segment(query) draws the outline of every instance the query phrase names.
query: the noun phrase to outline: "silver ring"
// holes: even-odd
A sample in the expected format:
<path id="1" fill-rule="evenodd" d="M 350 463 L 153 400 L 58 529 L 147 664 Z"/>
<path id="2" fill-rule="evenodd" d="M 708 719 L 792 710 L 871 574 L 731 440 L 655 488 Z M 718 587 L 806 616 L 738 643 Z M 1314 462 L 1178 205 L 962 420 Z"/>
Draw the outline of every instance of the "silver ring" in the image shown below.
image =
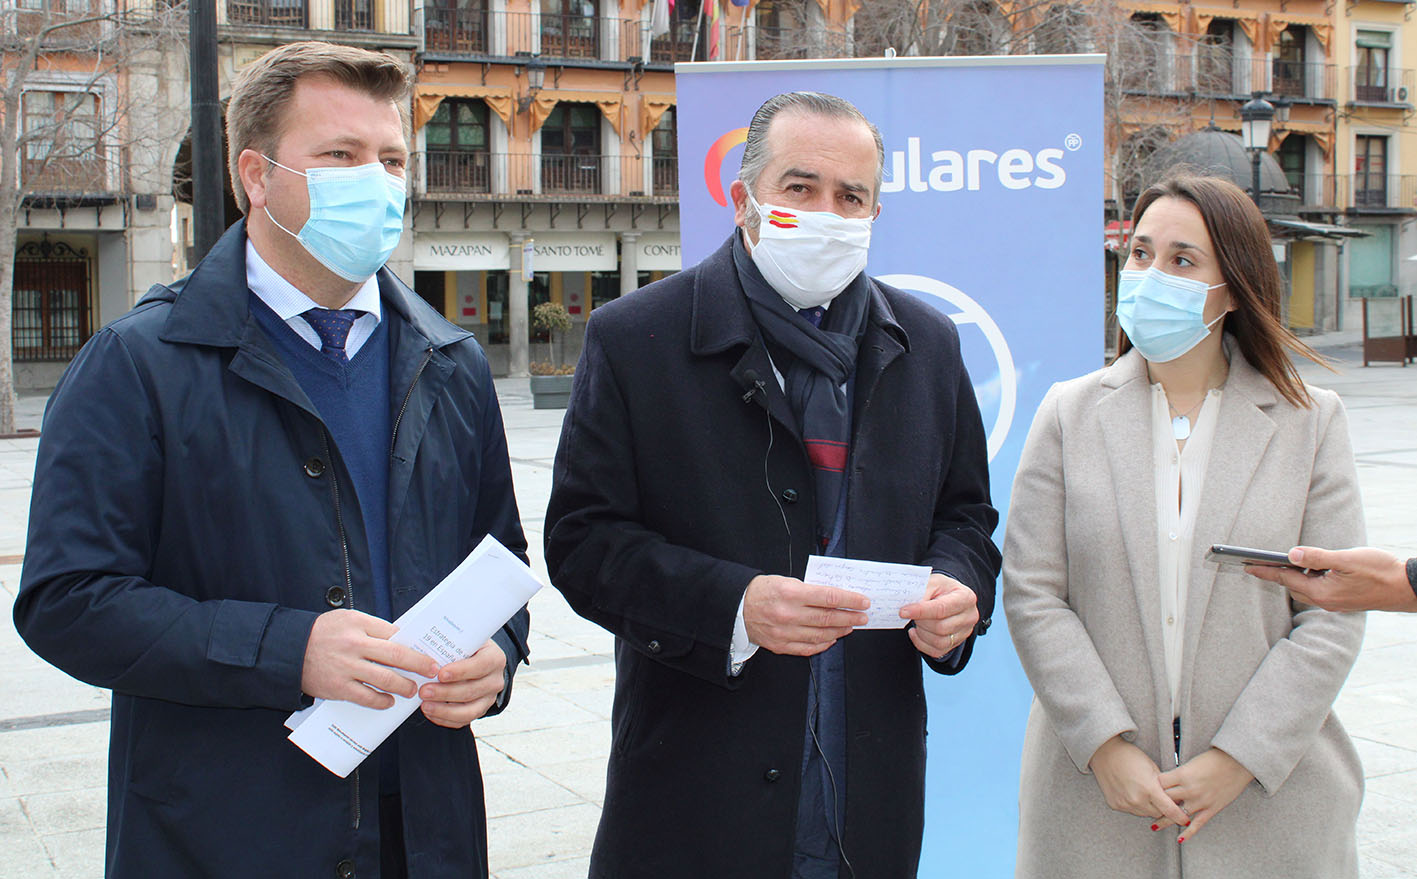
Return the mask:
<path id="1" fill-rule="evenodd" d="M 951 632 L 949 636 L 950 640 L 950 649 L 953 650 L 955 645 L 955 634 Z"/>

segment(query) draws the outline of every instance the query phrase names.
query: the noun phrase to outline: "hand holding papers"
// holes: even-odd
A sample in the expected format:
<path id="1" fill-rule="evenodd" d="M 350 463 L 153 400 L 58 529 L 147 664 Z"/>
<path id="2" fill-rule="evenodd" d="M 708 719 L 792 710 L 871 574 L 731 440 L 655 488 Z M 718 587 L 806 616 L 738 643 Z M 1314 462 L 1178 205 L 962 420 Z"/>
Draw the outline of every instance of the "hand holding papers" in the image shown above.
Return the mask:
<path id="1" fill-rule="evenodd" d="M 803 580 L 808 583 L 841 588 L 866 596 L 872 604 L 867 611 L 868 622 L 856 628 L 869 629 L 903 628 L 909 621 L 899 616 L 900 609 L 925 597 L 931 568 L 922 566 L 817 556 L 810 556 Z"/>
<path id="2" fill-rule="evenodd" d="M 525 565 L 489 535 L 457 568 L 395 622 L 399 630 L 391 639 L 432 657 L 439 667 L 472 655 L 541 588 Z M 371 709 L 346 701 L 320 700 L 309 708 L 291 715 L 285 725 L 293 730 L 289 739 L 341 778 L 347 776 L 421 704 L 417 695 L 411 698 L 394 696 L 394 705 L 386 709 Z M 420 686 L 432 679 L 413 677 Z"/>

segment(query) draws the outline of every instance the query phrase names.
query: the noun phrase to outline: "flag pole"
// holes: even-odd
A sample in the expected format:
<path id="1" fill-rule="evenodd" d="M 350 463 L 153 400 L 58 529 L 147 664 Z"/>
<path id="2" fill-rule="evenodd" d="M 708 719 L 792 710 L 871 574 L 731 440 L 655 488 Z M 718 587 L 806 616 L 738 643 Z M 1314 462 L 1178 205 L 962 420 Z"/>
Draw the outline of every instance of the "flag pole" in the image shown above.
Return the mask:
<path id="1" fill-rule="evenodd" d="M 695 22 L 693 40 L 690 61 L 695 61 L 697 54 L 697 49 L 702 23 L 709 0 L 701 0 L 701 5 L 700 12 L 696 18 Z"/>
<path id="2" fill-rule="evenodd" d="M 744 3 L 740 20 L 738 60 L 745 60 L 746 46 L 746 20 L 750 3 Z"/>

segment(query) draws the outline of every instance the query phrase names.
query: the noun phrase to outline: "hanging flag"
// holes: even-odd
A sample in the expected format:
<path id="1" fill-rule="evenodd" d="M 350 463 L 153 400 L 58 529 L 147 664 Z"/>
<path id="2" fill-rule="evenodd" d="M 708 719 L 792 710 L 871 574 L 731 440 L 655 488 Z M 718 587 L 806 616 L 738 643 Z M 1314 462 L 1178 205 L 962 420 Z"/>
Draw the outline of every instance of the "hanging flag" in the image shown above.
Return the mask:
<path id="1" fill-rule="evenodd" d="M 672 0 L 654 0 L 651 18 L 651 37 L 655 38 L 670 32 L 670 16 L 672 4 Z"/>
<path id="2" fill-rule="evenodd" d="M 708 45 L 709 51 L 708 60 L 713 61 L 720 60 L 720 6 L 718 0 L 703 0 L 707 7 L 708 29 Z"/>

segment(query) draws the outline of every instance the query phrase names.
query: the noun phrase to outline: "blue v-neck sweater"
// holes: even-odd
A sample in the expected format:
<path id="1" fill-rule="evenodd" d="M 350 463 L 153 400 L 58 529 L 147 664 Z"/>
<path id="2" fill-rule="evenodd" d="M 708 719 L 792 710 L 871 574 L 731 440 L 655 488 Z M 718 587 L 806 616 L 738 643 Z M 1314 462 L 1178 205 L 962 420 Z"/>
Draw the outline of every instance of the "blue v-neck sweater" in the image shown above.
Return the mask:
<path id="1" fill-rule="evenodd" d="M 353 582 L 353 590 L 366 596 L 358 609 L 392 620 L 387 523 L 387 507 L 391 430 L 389 321 L 399 319 L 387 309 L 372 336 L 361 346 L 353 359 L 344 364 L 320 352 L 302 338 L 258 297 L 251 294 L 251 311 L 272 341 L 280 357 L 314 405 L 348 471 L 362 518 L 364 540 L 369 550 L 371 583 Z M 351 529 L 352 540 L 359 536 Z"/>

